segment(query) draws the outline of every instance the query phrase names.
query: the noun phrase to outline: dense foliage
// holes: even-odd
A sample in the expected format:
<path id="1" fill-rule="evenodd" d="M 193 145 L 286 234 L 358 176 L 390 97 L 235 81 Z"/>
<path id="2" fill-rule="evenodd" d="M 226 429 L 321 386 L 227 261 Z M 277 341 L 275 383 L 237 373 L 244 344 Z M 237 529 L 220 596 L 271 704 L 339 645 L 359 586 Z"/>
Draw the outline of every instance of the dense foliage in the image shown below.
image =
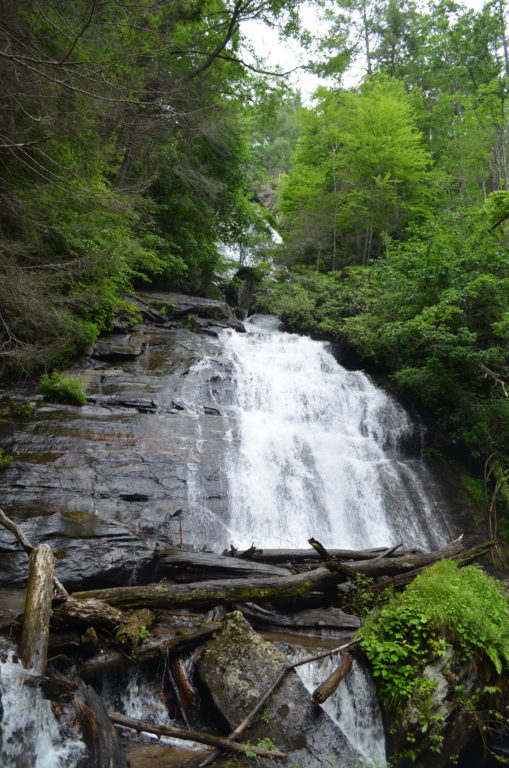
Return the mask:
<path id="1" fill-rule="evenodd" d="M 422 224 L 405 241 L 387 240 L 385 256 L 368 267 L 352 267 L 340 272 L 321 274 L 305 267 L 291 273 L 282 272 L 279 281 L 265 281 L 258 297 L 258 307 L 280 314 L 291 327 L 325 335 L 341 337 L 352 343 L 364 358 L 373 360 L 392 375 L 395 386 L 415 402 L 433 412 L 439 424 L 455 440 L 480 457 L 495 451 L 504 453 L 509 445 L 509 402 L 505 381 L 509 374 L 509 361 L 507 348 L 509 313 L 509 261 L 504 241 L 499 232 L 491 229 L 487 207 L 461 216 L 449 214 Z"/>
<path id="2" fill-rule="evenodd" d="M 2 0 L 0 7 L 0 78 L 3 86 L 0 107 L 0 299 L 1 311 L 0 352 L 3 365 L 15 369 L 59 364 L 94 340 L 122 305 L 121 298 L 140 277 L 159 275 L 160 286 L 204 294 L 214 291 L 215 275 L 222 261 L 218 243 L 242 242 L 253 214 L 246 200 L 249 145 L 240 107 L 257 101 L 259 88 L 240 58 L 241 25 L 253 18 L 294 30 L 296 0 L 202 0 L 166 2 L 159 0 L 45 0 Z"/>
<path id="3" fill-rule="evenodd" d="M 486 663 L 493 669 L 492 680 L 509 669 L 509 600 L 502 592 L 500 583 L 475 567 L 460 568 L 451 561 L 442 561 L 427 569 L 420 575 L 401 593 L 384 606 L 371 614 L 360 631 L 361 647 L 372 665 L 382 702 L 389 708 L 404 708 L 422 683 L 422 671 L 429 662 L 442 657 L 447 664 L 447 647 L 452 648 L 458 661 Z"/>

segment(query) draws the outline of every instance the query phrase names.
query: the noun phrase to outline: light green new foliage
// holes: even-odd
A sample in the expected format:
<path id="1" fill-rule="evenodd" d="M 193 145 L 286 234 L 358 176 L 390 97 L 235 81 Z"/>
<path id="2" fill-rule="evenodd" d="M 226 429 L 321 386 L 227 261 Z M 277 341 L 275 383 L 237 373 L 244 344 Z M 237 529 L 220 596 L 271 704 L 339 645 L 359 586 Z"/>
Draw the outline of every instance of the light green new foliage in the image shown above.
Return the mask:
<path id="1" fill-rule="evenodd" d="M 373 613 L 360 631 L 361 647 L 371 662 L 381 698 L 385 706 L 397 710 L 404 709 L 410 697 L 420 693 L 420 673 L 431 659 L 444 654 L 446 648 L 452 646 L 459 660 L 472 660 L 485 661 L 498 676 L 509 667 L 509 599 L 502 593 L 500 583 L 475 567 L 460 568 L 451 561 L 442 561 L 427 569 L 402 593 L 378 611 Z"/>
<path id="2" fill-rule="evenodd" d="M 54 371 L 50 374 L 43 374 L 40 384 L 37 388 L 37 392 L 44 395 L 46 399 L 52 402 L 65 403 L 83 406 L 86 402 L 86 395 L 84 390 L 82 381 L 76 377 L 69 377 L 63 376 L 59 371 Z"/>

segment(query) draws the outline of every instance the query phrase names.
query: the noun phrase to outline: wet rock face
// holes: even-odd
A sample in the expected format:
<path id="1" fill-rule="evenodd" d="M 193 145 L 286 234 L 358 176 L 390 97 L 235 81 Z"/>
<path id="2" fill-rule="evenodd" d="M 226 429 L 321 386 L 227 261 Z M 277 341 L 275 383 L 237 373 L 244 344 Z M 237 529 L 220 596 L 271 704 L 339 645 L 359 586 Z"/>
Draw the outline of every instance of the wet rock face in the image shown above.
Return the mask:
<path id="1" fill-rule="evenodd" d="M 127 320 L 118 324 L 122 333 L 101 338 L 87 357 L 75 365 L 71 373 L 84 379 L 89 402 L 83 407 L 48 404 L 38 399 L 35 415 L 24 418 L 6 416 L 0 420 L 0 444 L 15 460 L 0 472 L 2 509 L 18 523 L 29 522 L 27 533 L 35 542 L 47 539 L 57 554 L 59 578 L 70 586 L 96 586 L 126 583 L 135 568 L 148 580 L 153 569 L 153 547 L 184 543 L 201 545 L 214 543 L 226 514 L 225 485 L 222 468 L 225 428 L 224 415 L 231 389 L 229 364 L 221 357 L 222 349 L 217 334 L 222 327 L 237 327 L 238 322 L 225 304 L 204 299 L 156 293 L 143 295 L 138 302 L 143 315 L 153 319 L 131 328 Z M 21 584 L 28 569 L 9 533 L 0 532 L 0 585 Z M 102 573 L 105 581 L 96 583 Z"/>
<path id="2" fill-rule="evenodd" d="M 208 689 L 216 706 L 232 728 L 236 727 L 246 716 L 276 679 L 288 660 L 274 645 L 255 633 L 238 611 L 225 616 L 222 631 L 212 640 L 207 643 L 198 665 L 198 673 Z M 245 740 L 255 744 L 261 739 L 270 738 L 277 748 L 287 752 L 289 758 L 277 764 L 291 766 L 298 765 L 304 768 L 337 765 L 343 768 L 357 768 L 361 762 L 359 755 L 352 749 L 341 730 L 319 706 L 315 705 L 296 672 L 291 671 L 263 708 L 263 717 L 258 716 L 245 733 Z M 264 765 L 272 765 L 271 761 L 263 761 Z"/>
<path id="3" fill-rule="evenodd" d="M 63 512 L 43 517 L 38 516 L 23 522 L 23 530 L 33 545 L 44 542 L 49 544 L 56 557 L 56 572 L 59 579 L 71 590 L 129 583 L 132 579 L 148 581 L 154 576 L 157 566 L 157 555 L 126 527 L 116 523 L 104 521 L 91 513 L 83 512 Z M 17 543 L 9 532 L 2 528 L 0 532 L 0 571 L 2 583 L 13 587 L 25 587 L 28 571 L 26 554 Z"/>

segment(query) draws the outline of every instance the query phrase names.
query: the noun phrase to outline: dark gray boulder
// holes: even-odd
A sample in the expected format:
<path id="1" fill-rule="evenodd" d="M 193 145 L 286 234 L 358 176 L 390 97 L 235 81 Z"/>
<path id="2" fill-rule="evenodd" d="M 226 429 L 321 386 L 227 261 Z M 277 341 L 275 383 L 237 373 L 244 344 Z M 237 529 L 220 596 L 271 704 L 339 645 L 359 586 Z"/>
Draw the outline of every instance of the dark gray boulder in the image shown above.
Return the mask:
<path id="1" fill-rule="evenodd" d="M 198 664 L 198 673 L 208 689 L 217 708 L 233 729 L 242 721 L 276 679 L 288 660 L 276 646 L 255 633 L 239 612 L 233 612 L 224 617 L 222 629 L 215 638 L 207 642 Z M 319 706 L 315 705 L 296 672 L 291 671 L 265 705 L 262 713 L 245 732 L 243 740 L 256 744 L 259 740 L 270 738 L 276 747 L 288 753 L 288 757 L 277 765 L 296 766 L 303 768 L 319 768 L 332 765 L 344 768 L 358 768 L 362 758 L 352 748 L 341 730 Z M 263 765 L 270 765 L 272 761 L 262 761 Z"/>

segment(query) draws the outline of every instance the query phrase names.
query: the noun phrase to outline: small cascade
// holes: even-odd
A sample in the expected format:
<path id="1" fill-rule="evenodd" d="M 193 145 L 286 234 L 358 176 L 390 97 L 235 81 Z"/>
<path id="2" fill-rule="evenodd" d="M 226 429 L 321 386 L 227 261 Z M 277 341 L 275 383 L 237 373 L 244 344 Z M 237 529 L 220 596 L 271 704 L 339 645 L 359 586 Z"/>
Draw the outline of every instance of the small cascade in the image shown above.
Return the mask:
<path id="1" fill-rule="evenodd" d="M 15 661 L 15 649 L 6 641 L 0 638 L 0 713 L 2 717 L 0 725 L 0 764 L 9 768 L 71 768 L 79 765 L 85 753 L 85 746 L 62 720 L 56 719 L 50 702 L 44 699 L 38 687 L 26 683 L 27 678 L 31 673 Z"/>
<path id="2" fill-rule="evenodd" d="M 379 768 L 386 763 L 385 738 L 382 717 L 372 678 L 355 659 L 351 668 L 333 695 L 321 706 L 338 725 L 346 736 L 351 745 L 363 759 L 363 768 Z M 306 688 L 312 693 L 337 667 L 339 662 L 337 658 L 328 657 L 315 662 L 297 667 L 297 671 Z M 307 652 L 295 654 L 293 661 L 297 661 L 305 657 Z"/>
<path id="3" fill-rule="evenodd" d="M 155 674 L 139 667 L 132 667 L 122 674 L 106 676 L 102 677 L 101 696 L 108 710 L 118 712 L 132 718 L 146 721 L 155 725 L 170 726 L 178 724 L 171 717 L 168 710 L 165 683 L 165 666 L 162 671 Z M 164 743 L 181 748 L 183 741 L 166 737 L 159 737 L 146 733 L 145 736 L 159 740 Z M 184 743 L 187 749 L 202 749 L 202 746 L 190 741 Z"/>
<path id="4" fill-rule="evenodd" d="M 229 411 L 230 439 L 227 460 L 230 507 L 228 525 L 233 543 L 240 549 L 254 543 L 267 547 L 305 547 L 312 535 L 331 547 L 356 548 L 397 544 L 400 540 L 407 546 L 422 546 L 429 549 L 439 548 L 449 538 L 439 493 L 422 459 L 405 453 L 405 445 L 417 441 L 416 429 L 402 407 L 362 372 L 345 370 L 335 359 L 325 343 L 280 331 L 276 317 L 256 316 L 246 324 L 248 334 L 224 332 L 225 352 L 232 364 L 234 402 Z"/>

